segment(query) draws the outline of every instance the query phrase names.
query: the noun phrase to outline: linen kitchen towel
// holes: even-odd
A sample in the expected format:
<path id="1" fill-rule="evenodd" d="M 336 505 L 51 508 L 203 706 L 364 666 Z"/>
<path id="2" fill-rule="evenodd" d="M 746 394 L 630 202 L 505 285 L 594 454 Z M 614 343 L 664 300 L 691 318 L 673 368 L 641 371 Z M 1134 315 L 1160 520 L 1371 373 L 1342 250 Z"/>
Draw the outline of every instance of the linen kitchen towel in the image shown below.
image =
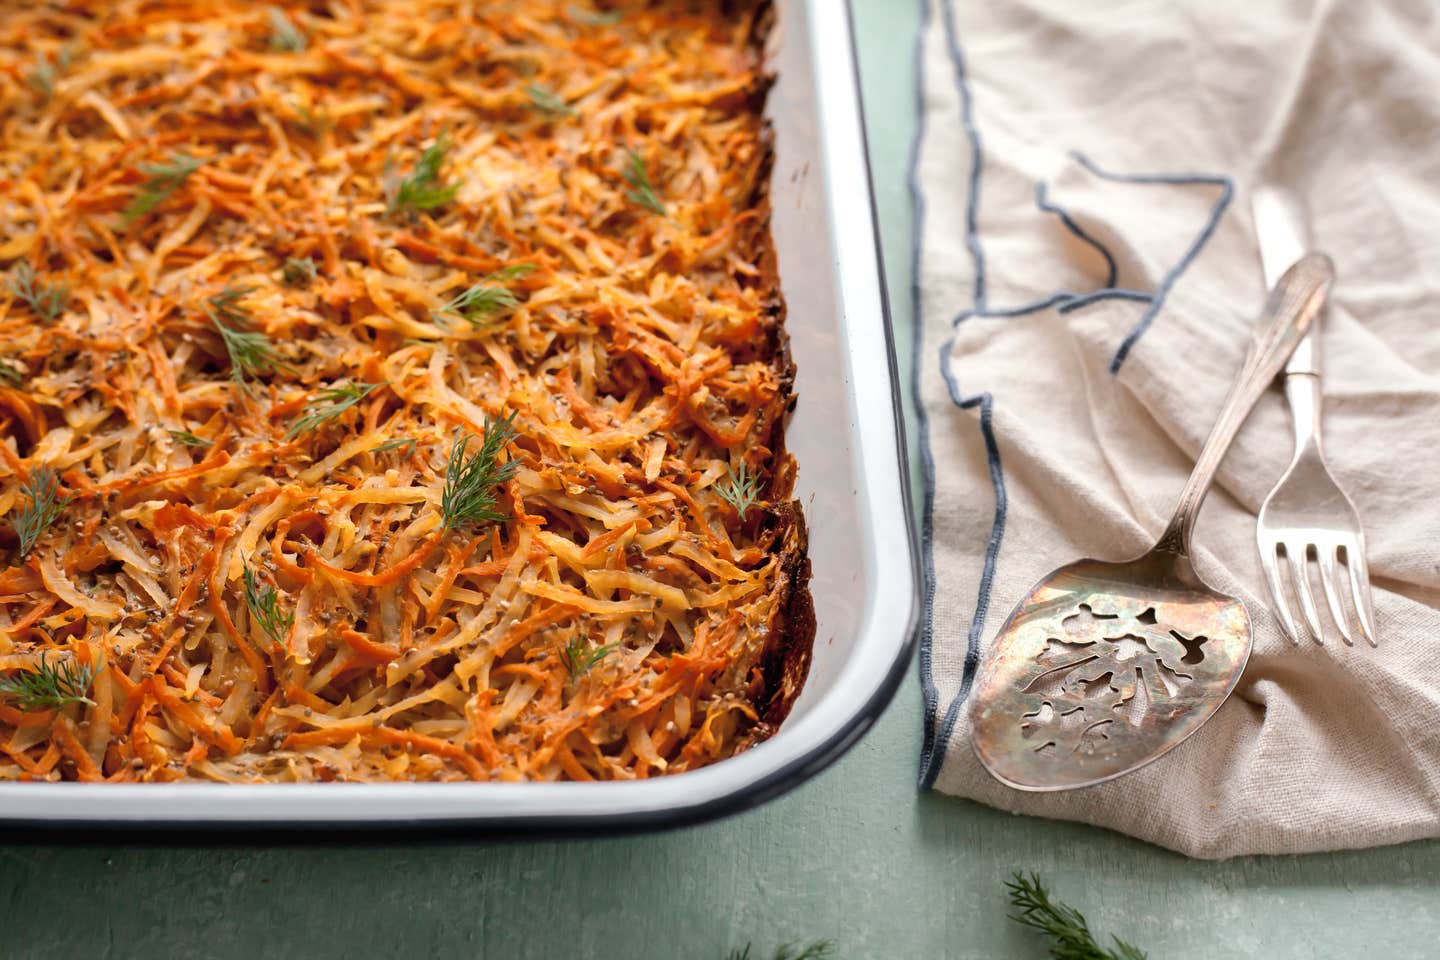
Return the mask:
<path id="1" fill-rule="evenodd" d="M 922 657 L 927 716 L 921 783 L 1011 811 L 1102 825 L 1202 858 L 1360 847 L 1440 835 L 1440 9 L 1431 2 L 1114 2 L 929 0 L 917 58 L 924 127 L 916 152 L 920 327 L 915 361 L 930 475 L 925 517 L 930 607 Z M 1292 188 L 1307 214 L 1314 247 L 1332 255 L 1339 274 L 1323 329 L 1326 455 L 1366 521 L 1380 648 L 1289 643 L 1274 618 L 1256 555 L 1255 513 L 1291 456 L 1289 416 L 1278 388 L 1263 399 L 1226 459 L 1196 529 L 1196 563 L 1210 584 L 1245 601 L 1254 625 L 1254 651 L 1236 693 L 1200 731 L 1154 764 L 1103 785 L 1059 794 L 1022 794 L 991 779 L 972 754 L 967 700 L 980 658 L 1017 599 L 1056 565 L 1084 556 L 1124 560 L 1148 548 L 1160 532 L 1241 362 L 1264 292 L 1248 192 L 1267 180 Z"/>

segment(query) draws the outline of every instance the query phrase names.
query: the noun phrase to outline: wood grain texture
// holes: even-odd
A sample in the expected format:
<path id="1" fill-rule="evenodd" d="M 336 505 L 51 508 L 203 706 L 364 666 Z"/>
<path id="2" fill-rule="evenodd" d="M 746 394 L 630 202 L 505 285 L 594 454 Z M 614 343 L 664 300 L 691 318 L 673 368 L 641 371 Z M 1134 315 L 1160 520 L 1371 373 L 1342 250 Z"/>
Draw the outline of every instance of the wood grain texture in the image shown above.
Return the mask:
<path id="1" fill-rule="evenodd" d="M 1162 958 L 1432 957 L 1440 930 L 1440 842 L 1337 855 L 1198 863 L 1102 831 L 1011 816 L 914 789 L 920 726 L 919 685 L 912 676 L 878 726 L 836 768 L 759 811 L 714 824 L 659 835 L 582 841 L 486 842 L 460 840 L 302 844 L 113 845 L 10 842 L 0 846 L 0 924 L 8 960 L 59 957 L 463 957 L 514 960 L 722 960 L 730 947 L 829 936 L 837 940 L 839 957 L 887 960 L 1042 958 L 1036 939 L 1006 922 L 1001 880 L 1016 868 L 1040 870 L 1058 894 L 1085 908 L 1097 930 L 1118 932 Z M 854 0 L 893 311 L 904 357 L 910 351 L 910 209 L 904 171 L 914 123 L 910 49 L 919 6 L 912 0 Z"/>

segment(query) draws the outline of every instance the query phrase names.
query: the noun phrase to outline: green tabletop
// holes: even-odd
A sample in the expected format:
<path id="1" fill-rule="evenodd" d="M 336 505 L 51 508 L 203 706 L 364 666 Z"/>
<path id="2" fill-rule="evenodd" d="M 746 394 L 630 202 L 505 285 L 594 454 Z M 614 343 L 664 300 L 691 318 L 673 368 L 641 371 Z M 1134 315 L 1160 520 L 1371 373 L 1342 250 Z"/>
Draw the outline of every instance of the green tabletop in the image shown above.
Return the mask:
<path id="1" fill-rule="evenodd" d="M 1039 870 L 1058 894 L 1085 908 L 1094 927 L 1122 934 L 1160 958 L 1440 956 L 1440 843 L 1332 855 L 1198 863 L 1098 829 L 1019 818 L 915 789 L 922 707 L 913 673 L 877 727 L 840 762 L 812 782 L 755 812 L 661 835 L 538 842 L 367 838 L 321 844 L 230 841 L 203 844 L 14 842 L 0 847 L 0 957 L 184 957 L 487 957 L 508 960 L 724 960 L 727 951 L 753 940 L 760 960 L 782 941 L 832 938 L 840 958 L 1041 958 L 1046 953 L 1034 937 L 1006 922 L 1002 880 L 1014 869 Z M 917 0 L 854 0 L 887 273 L 903 357 L 908 357 L 911 325 L 910 205 L 905 168 L 915 123 L 911 44 L 919 13 Z"/>

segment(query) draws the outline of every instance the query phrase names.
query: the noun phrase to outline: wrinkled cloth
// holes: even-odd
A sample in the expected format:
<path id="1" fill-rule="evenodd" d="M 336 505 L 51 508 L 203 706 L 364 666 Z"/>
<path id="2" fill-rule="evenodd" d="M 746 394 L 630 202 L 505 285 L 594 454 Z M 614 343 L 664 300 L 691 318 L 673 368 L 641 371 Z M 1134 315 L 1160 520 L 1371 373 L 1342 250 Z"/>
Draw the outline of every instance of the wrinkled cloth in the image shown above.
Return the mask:
<path id="1" fill-rule="evenodd" d="M 919 43 L 923 130 L 917 154 L 919 321 L 916 374 L 930 462 L 927 548 L 934 584 L 922 664 L 928 708 L 922 784 L 1013 812 L 1101 825 L 1200 858 L 1358 848 L 1440 835 L 1440 92 L 1440 8 L 1430 2 L 1116 2 L 931 0 Z M 1195 531 L 1195 564 L 1209 584 L 1244 601 L 1253 621 L 1253 655 L 1235 693 L 1204 727 L 1160 761 L 1103 785 L 1055 794 L 1022 794 L 991 779 L 972 753 L 967 697 L 977 665 L 1014 604 L 1050 569 L 1083 556 L 1122 560 L 1148 549 L 1162 530 L 1242 360 L 1264 293 L 1249 193 L 1265 181 L 1290 187 L 1306 215 L 1313 247 L 1332 255 L 1338 276 L 1323 328 L 1326 457 L 1360 510 L 1367 533 L 1380 647 L 1290 643 L 1272 613 L 1254 542 L 1257 511 L 1293 453 L 1289 414 L 1278 386 L 1263 398 L 1226 457 Z"/>

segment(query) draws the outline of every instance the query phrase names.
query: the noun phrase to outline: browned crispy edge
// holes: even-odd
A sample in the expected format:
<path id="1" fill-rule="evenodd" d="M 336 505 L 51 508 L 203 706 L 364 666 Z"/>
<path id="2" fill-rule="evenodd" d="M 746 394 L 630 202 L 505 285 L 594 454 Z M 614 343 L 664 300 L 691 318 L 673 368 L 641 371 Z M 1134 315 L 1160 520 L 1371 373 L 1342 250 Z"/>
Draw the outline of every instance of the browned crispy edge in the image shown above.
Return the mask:
<path id="1" fill-rule="evenodd" d="M 785 431 L 796 401 L 794 390 L 795 365 L 785 324 L 788 313 L 781 288 L 777 257 L 771 231 L 771 179 L 775 159 L 773 130 L 767 120 L 762 131 L 762 158 L 750 206 L 759 213 L 744 241 L 755 255 L 766 294 L 763 308 L 768 351 L 779 376 L 779 415 L 769 423 L 766 445 L 772 451 L 773 465 L 765 498 L 772 505 L 761 522 L 770 528 L 771 546 L 779 558 L 780 570 L 775 588 L 776 602 L 759 661 L 764 684 L 752 703 L 761 719 L 746 735 L 742 750 L 775 734 L 803 689 L 811 664 L 816 626 L 813 601 L 809 587 L 811 567 L 808 555 L 808 532 L 800 504 L 792 498 L 797 464 L 785 447 Z M 762 0 L 751 41 L 758 55 L 763 55 L 766 39 L 775 25 L 775 10 L 770 0 Z M 751 108 L 761 114 L 774 76 L 765 73 L 753 94 Z"/>
<path id="2" fill-rule="evenodd" d="M 807 554 L 808 540 L 805 522 L 798 501 L 789 501 L 777 507 L 778 521 L 781 527 L 780 567 L 777 602 L 760 662 L 765 681 L 763 697 L 755 704 L 762 721 L 750 734 L 753 742 L 767 738 L 778 729 L 803 689 L 811 664 L 816 626 L 813 601 L 809 588 L 811 565 Z"/>

